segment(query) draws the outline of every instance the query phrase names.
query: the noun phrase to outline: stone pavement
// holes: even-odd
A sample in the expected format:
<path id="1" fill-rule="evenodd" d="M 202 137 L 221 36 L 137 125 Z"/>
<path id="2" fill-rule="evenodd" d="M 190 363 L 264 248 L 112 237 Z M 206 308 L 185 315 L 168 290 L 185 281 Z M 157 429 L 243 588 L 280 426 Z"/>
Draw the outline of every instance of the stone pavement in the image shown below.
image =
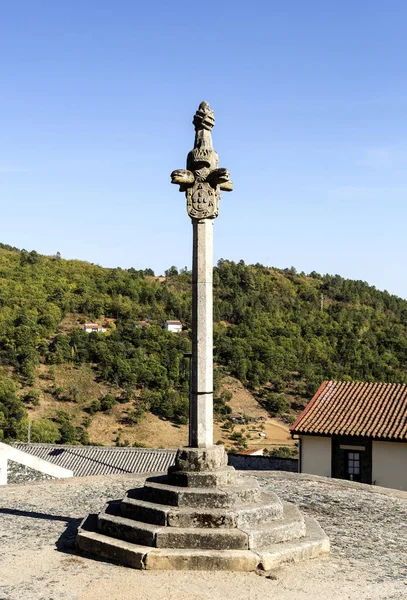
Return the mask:
<path id="1" fill-rule="evenodd" d="M 144 478 L 131 475 L 82 478 L 6 486 L 0 489 L 0 600 L 115 600 L 146 599 L 187 600 L 299 599 L 405 600 L 407 596 L 407 531 L 407 493 L 348 482 L 280 472 L 253 473 L 264 490 L 277 492 L 283 500 L 295 502 L 305 513 L 318 519 L 331 539 L 331 556 L 281 568 L 262 577 L 253 573 L 175 572 L 136 571 L 76 554 L 73 547 L 77 525 L 86 513 L 100 511 L 107 500 L 122 498 L 126 490 L 141 484 Z"/>

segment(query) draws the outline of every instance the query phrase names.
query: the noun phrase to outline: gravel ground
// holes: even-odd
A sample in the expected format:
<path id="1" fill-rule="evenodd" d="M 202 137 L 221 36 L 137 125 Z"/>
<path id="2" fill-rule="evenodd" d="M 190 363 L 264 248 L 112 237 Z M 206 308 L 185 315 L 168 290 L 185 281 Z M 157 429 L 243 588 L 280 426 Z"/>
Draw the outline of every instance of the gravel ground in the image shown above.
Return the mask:
<path id="1" fill-rule="evenodd" d="M 317 518 L 331 539 L 332 551 L 330 557 L 286 566 L 264 576 L 251 573 L 137 571 L 75 554 L 74 545 L 76 526 L 88 512 L 99 512 L 107 500 L 122 498 L 126 490 L 142 484 L 143 477 L 132 475 L 108 476 L 46 481 L 28 484 L 10 485 L 0 488 L 0 600 L 159 600 L 268 600 L 303 600 L 307 599 L 326 600 L 403 600 L 407 599 L 407 493 L 354 483 L 282 472 L 253 472 L 263 489 L 276 491 L 282 499 L 295 502 L 305 512 Z"/>

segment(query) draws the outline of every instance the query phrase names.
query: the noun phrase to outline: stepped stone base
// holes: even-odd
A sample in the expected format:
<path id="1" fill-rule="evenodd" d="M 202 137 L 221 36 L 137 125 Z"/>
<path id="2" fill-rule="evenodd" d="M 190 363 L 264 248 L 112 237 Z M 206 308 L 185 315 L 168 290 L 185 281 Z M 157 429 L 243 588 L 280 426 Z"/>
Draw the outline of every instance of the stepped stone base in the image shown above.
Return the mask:
<path id="1" fill-rule="evenodd" d="M 237 476 L 233 468 L 225 466 L 225 451 L 221 446 L 209 450 L 188 448 L 178 451 L 179 459 L 166 476 L 147 479 L 143 488 L 131 489 L 122 501 L 109 503 L 99 515 L 89 515 L 78 529 L 77 545 L 80 550 L 138 569 L 178 569 L 251 571 L 259 568 L 269 570 L 283 563 L 313 558 L 329 551 L 329 540 L 316 521 L 303 515 L 295 505 L 281 502 L 274 493 L 262 494 L 255 479 Z"/>

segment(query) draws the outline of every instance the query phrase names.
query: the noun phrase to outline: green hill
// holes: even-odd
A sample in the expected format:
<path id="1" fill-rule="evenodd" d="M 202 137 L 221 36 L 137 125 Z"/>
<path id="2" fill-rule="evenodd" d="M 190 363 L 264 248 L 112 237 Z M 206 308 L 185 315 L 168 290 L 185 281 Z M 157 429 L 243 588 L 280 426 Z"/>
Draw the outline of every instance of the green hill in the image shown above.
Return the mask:
<path id="1" fill-rule="evenodd" d="M 155 277 L 151 270 L 110 269 L 80 261 L 64 260 L 58 255 L 50 257 L 0 244 L 0 438 L 13 439 L 26 437 L 26 408 L 44 401 L 44 391 L 59 402 L 81 402 L 81 408 L 88 417 L 74 427 L 67 411 L 59 410 L 52 421 L 33 424 L 33 439 L 88 442 L 87 428 L 95 412 L 109 413 L 117 403 L 126 404 L 126 417 L 130 423 L 139 423 L 147 411 L 178 424 L 186 423 L 188 410 L 189 365 L 183 354 L 191 350 L 189 326 L 191 322 L 190 273 L 171 267 L 164 277 Z M 224 375 L 236 376 L 272 415 L 283 415 L 287 422 L 306 403 L 323 379 L 351 379 L 373 381 L 407 382 L 407 301 L 377 290 L 364 282 L 343 279 L 339 276 L 297 273 L 294 268 L 282 270 L 221 260 L 214 270 L 214 338 L 216 369 L 216 410 L 220 418 L 229 412 L 227 392 L 222 393 L 221 380 Z M 86 384 L 86 376 L 65 388 L 59 384 L 54 372 L 67 367 L 87 372 L 100 385 L 99 391 Z M 180 319 L 186 328 L 181 334 L 173 334 L 162 329 L 165 319 Z M 81 325 L 88 320 L 109 324 L 107 333 L 86 333 Z M 140 327 L 139 321 L 148 321 L 151 327 Z"/>

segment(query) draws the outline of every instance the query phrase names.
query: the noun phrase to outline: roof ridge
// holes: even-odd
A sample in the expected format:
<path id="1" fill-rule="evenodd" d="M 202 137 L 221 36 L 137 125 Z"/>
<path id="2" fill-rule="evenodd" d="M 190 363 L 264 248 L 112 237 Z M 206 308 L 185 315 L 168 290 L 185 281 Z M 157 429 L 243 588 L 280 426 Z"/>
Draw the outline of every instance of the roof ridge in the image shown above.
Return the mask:
<path id="1" fill-rule="evenodd" d="M 305 409 L 290 428 L 291 433 L 359 436 L 386 439 L 407 440 L 407 384 L 400 383 L 344 381 L 326 380 L 320 387 Z"/>

